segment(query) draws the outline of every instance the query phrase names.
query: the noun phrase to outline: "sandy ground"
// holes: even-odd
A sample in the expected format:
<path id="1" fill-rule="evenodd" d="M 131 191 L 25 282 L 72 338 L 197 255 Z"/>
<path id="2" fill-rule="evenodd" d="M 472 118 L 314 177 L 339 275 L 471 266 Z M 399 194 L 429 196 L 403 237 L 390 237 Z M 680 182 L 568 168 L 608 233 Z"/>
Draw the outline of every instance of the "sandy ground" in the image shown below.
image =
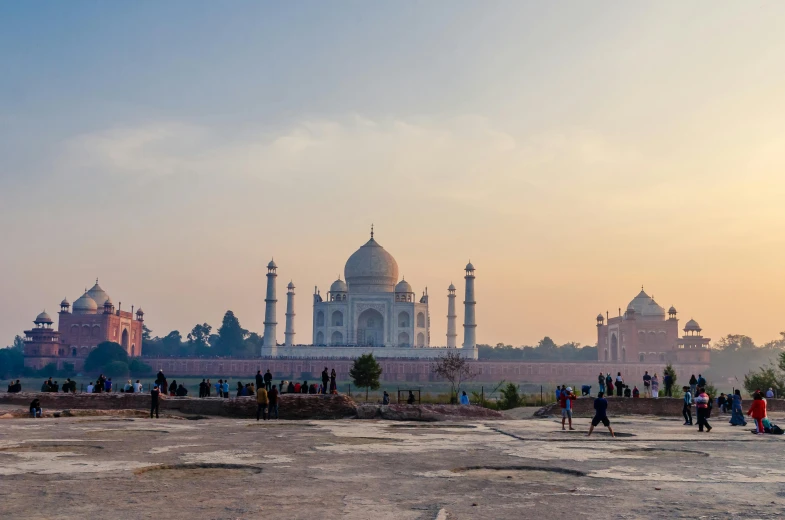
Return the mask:
<path id="1" fill-rule="evenodd" d="M 201 420 L 76 417 L 56 419 L 11 419 L 0 422 L 0 518 L 112 518 L 131 519 L 272 518 L 289 520 L 322 518 L 377 519 L 636 518 L 779 518 L 785 515 L 785 469 L 781 463 L 785 437 L 754 436 L 745 428 L 728 426 L 726 418 L 714 418 L 714 431 L 704 435 L 674 419 L 616 418 L 613 425 L 622 436 L 614 440 L 604 433 L 586 439 L 587 419 L 576 419 L 577 432 L 562 432 L 556 418 L 458 423 L 414 423 L 371 421 L 262 422 L 216 418 Z"/>

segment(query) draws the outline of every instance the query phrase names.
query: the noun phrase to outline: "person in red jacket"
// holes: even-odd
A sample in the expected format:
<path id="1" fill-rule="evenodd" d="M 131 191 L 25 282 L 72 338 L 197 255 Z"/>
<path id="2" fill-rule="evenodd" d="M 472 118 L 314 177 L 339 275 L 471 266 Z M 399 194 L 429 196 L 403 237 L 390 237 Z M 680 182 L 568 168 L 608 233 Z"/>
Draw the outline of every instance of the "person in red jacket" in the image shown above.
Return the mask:
<path id="1" fill-rule="evenodd" d="M 569 430 L 575 430 L 572 426 L 572 406 L 573 402 L 576 398 L 575 394 L 572 392 L 572 388 L 568 387 L 560 393 L 559 401 L 562 414 L 562 430 L 565 430 L 565 420 L 569 420 Z"/>
<path id="2" fill-rule="evenodd" d="M 766 416 L 766 402 L 763 398 L 762 394 L 757 390 L 753 396 L 753 401 L 747 413 L 747 415 L 752 417 L 756 424 L 757 434 L 759 435 L 764 433 L 763 420 Z"/>

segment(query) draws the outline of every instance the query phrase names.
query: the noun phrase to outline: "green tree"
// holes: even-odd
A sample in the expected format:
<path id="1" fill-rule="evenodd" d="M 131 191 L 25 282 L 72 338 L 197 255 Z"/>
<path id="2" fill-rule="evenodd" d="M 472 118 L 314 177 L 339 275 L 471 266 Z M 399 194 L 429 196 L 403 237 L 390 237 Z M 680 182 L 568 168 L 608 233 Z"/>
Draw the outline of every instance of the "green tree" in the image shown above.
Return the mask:
<path id="1" fill-rule="evenodd" d="M 499 408 L 505 410 L 514 408 L 520 406 L 521 402 L 521 397 L 518 391 L 518 387 L 514 383 L 510 382 L 500 390 L 501 397 L 498 402 Z"/>
<path id="2" fill-rule="evenodd" d="M 150 341 L 152 338 L 151 334 L 152 330 L 148 328 L 146 324 L 143 324 L 142 340 L 145 341 Z"/>
<path id="3" fill-rule="evenodd" d="M 672 388 L 677 388 L 676 381 L 677 383 L 677 376 L 676 372 L 671 363 L 668 363 L 663 371 L 663 377 L 666 375 L 670 375 Z"/>
<path id="4" fill-rule="evenodd" d="M 180 332 L 176 330 L 172 330 L 165 338 L 164 336 L 161 341 L 166 353 L 172 355 L 176 354 L 181 347 L 182 343 L 182 336 Z"/>
<path id="5" fill-rule="evenodd" d="M 782 375 L 775 369 L 775 367 L 771 365 L 767 367 L 760 367 L 759 371 L 750 372 L 744 376 L 744 387 L 750 395 L 757 390 L 765 391 L 769 388 L 773 388 L 780 396 L 785 390 L 785 383 L 782 379 Z"/>
<path id="6" fill-rule="evenodd" d="M 13 345 L 10 347 L 21 351 L 23 351 L 24 347 L 24 340 L 20 335 L 16 335 L 14 339 Z"/>
<path id="7" fill-rule="evenodd" d="M 380 386 L 379 379 L 382 373 L 382 369 L 372 354 L 364 354 L 354 360 L 353 365 L 348 373 L 356 386 L 361 388 L 366 387 L 366 402 L 368 399 L 368 393 L 369 389 L 377 390 Z"/>
<path id="8" fill-rule="evenodd" d="M 231 356 L 244 351 L 244 341 L 249 332 L 241 327 L 239 321 L 230 309 L 224 315 L 221 326 L 218 331 L 218 341 L 216 346 L 217 354 L 223 356 Z"/>
<path id="9" fill-rule="evenodd" d="M 128 359 L 127 353 L 120 344 L 113 342 L 106 341 L 101 343 L 89 353 L 85 361 L 84 368 L 86 372 L 96 371 L 100 371 L 107 365 L 112 362 L 117 361 L 127 363 Z"/>
<path id="10" fill-rule="evenodd" d="M 0 378 L 4 379 L 12 377 L 17 377 L 23 374 L 24 370 L 24 359 L 23 348 L 24 342 L 22 338 L 17 335 L 14 340 L 13 345 L 6 348 L 0 348 Z"/>
<path id="11" fill-rule="evenodd" d="M 457 353 L 448 352 L 444 355 L 439 357 L 438 360 L 430 367 L 433 373 L 447 380 L 451 384 L 450 399 L 450 403 L 455 403 L 457 394 L 459 390 L 461 382 L 472 378 L 477 375 L 472 370 L 466 358 Z"/>
<path id="12" fill-rule="evenodd" d="M 130 373 L 135 375 L 144 376 L 152 374 L 153 370 L 151 366 L 138 359 L 135 358 L 130 360 L 128 364 Z"/>
<path id="13" fill-rule="evenodd" d="M 129 364 L 125 362 L 121 361 L 112 361 L 104 366 L 101 371 L 103 373 L 108 377 L 123 378 L 127 378 L 130 373 Z"/>
<path id="14" fill-rule="evenodd" d="M 209 341 L 212 328 L 209 324 L 206 323 L 202 324 L 197 324 L 188 335 L 188 343 L 191 351 L 194 355 L 203 356 L 208 354 L 210 346 Z"/>

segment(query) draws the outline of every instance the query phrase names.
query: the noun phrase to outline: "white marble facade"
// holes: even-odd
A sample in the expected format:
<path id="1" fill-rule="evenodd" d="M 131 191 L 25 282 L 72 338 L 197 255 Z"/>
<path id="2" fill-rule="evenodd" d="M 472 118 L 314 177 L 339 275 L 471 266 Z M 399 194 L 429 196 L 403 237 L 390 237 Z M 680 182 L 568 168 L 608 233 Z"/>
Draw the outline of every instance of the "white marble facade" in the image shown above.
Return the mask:
<path id="1" fill-rule="evenodd" d="M 314 292 L 313 327 L 313 346 L 397 347 L 402 348 L 425 348 L 430 346 L 429 317 L 427 289 L 418 300 L 409 282 L 402 279 L 399 283 L 397 262 L 373 237 L 373 231 L 370 240 L 347 259 L 344 271 L 344 280 L 338 279 L 331 286 L 325 299 L 317 288 Z"/>

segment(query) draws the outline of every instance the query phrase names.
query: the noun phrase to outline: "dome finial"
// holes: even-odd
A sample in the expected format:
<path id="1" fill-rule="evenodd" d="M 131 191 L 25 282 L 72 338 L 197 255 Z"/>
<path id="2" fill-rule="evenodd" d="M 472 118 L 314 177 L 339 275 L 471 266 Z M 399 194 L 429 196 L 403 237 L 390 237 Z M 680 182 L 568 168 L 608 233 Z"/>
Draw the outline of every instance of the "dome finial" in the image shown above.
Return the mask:
<path id="1" fill-rule="evenodd" d="M 98 284 L 98 277 L 96 277 L 96 282 L 94 283 Z"/>
<path id="2" fill-rule="evenodd" d="M 372 222 L 371 227 L 370 238 L 373 239 L 374 237 L 374 226 Z"/>

